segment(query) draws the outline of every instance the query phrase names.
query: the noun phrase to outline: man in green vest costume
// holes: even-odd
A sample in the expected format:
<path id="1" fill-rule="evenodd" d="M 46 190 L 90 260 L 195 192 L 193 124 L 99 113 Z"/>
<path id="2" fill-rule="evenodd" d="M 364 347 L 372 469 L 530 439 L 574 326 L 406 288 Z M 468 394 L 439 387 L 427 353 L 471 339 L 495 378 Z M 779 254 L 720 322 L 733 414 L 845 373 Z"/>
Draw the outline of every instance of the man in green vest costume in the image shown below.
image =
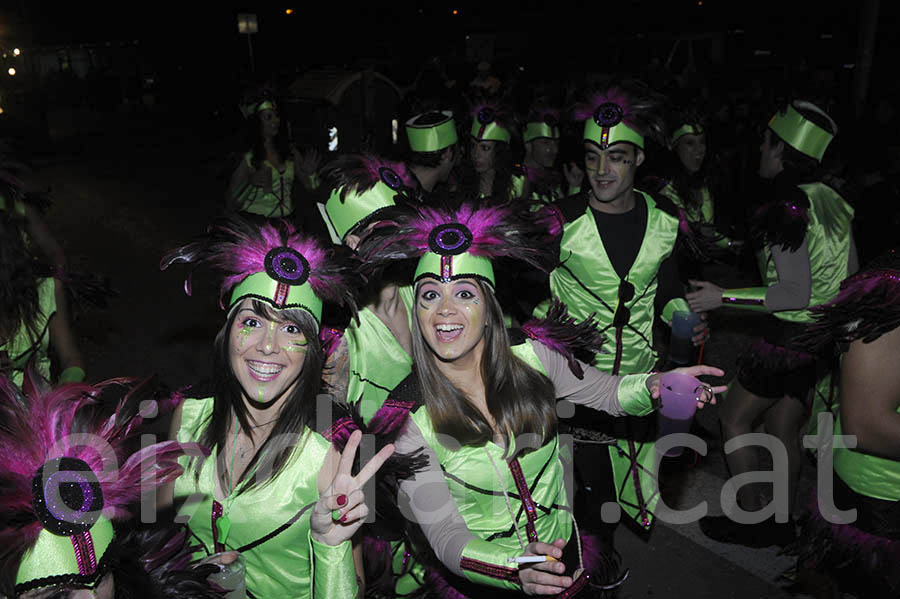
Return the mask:
<path id="1" fill-rule="evenodd" d="M 737 489 L 737 504 L 760 521 L 752 524 L 727 515 L 701 518 L 700 530 L 713 539 L 752 546 L 783 545 L 793 540 L 795 531 L 791 517 L 803 454 L 799 440 L 800 430 L 810 413 L 810 393 L 821 377 L 821 363 L 813 356 L 793 348 L 792 339 L 813 319 L 808 308 L 830 301 L 837 293 L 842 280 L 857 270 L 858 262 L 851 232 L 853 208 L 830 186 L 822 182 L 821 159 L 838 130 L 835 123 L 823 110 L 808 102 L 796 100 L 772 117 L 763 138 L 758 179 L 750 195 L 758 204 L 750 223 L 759 247 L 757 258 L 763 286 L 743 289 L 724 289 L 707 281 L 691 281 L 697 289 L 687 295 L 693 310 L 710 310 L 725 306 L 767 313 L 755 328 L 761 333 L 756 342 L 738 358 L 737 378 L 719 412 L 725 442 L 753 431 L 754 423 L 764 418 L 766 431 L 779 439 L 787 454 L 789 506 L 765 505 L 756 485 L 745 484 Z M 757 447 L 745 446 L 725 454 L 732 477 L 758 470 Z"/>
<path id="2" fill-rule="evenodd" d="M 451 111 L 428 111 L 410 118 L 406 123 L 405 127 L 409 150 L 405 161 L 410 173 L 417 183 L 416 188 L 421 191 L 421 195 L 428 198 L 436 192 L 444 191 L 459 157 L 459 152 L 457 144 L 458 138 L 455 121 Z"/>
<path id="3" fill-rule="evenodd" d="M 365 424 L 370 425 L 375 414 L 384 415 L 393 410 L 385 403 L 390 392 L 410 374 L 412 365 L 412 339 L 410 331 L 414 300 L 413 287 L 407 283 L 399 285 L 389 273 L 379 280 L 371 282 L 363 297 L 366 306 L 358 312 L 358 321 L 351 322 L 327 362 L 324 373 L 327 391 L 341 401 L 354 405 Z M 356 250 L 362 232 L 377 219 L 386 215 L 395 204 L 413 201 L 415 180 L 404 164 L 391 162 L 369 155 L 347 155 L 333 162 L 324 169 L 324 177 L 333 190 L 326 204 L 319 207 L 333 241 Z M 394 591 L 403 596 L 422 586 L 424 570 L 412 560 L 402 543 L 394 542 L 391 547 L 393 554 L 393 573 L 397 581 Z M 380 538 L 392 538 L 387 531 L 379 530 L 377 521 L 370 531 Z"/>
<path id="4" fill-rule="evenodd" d="M 675 311 L 688 310 L 673 254 L 679 230 L 679 216 L 669 200 L 634 189 L 635 170 L 645 161 L 645 135 L 660 139 L 665 127 L 659 115 L 659 99 L 637 82 L 598 93 L 575 116 L 585 120 L 584 135 L 586 182 L 583 191 L 558 202 L 566 223 L 561 241 L 559 264 L 550 275 L 551 294 L 567 304 L 576 321 L 595 315 L 599 329 L 607 335 L 606 352 L 598 355 L 592 364 L 613 376 L 649 372 L 655 368 L 659 359 L 653 343 L 653 324 L 658 314 L 669 324 Z M 573 422 L 590 422 L 611 434 L 608 445 L 576 442 L 575 467 L 581 486 L 575 512 L 582 511 L 582 521 L 598 526 L 610 516 L 601 513 L 602 499 L 612 484 L 621 507 L 644 531 L 650 528 L 658 495 L 655 452 L 650 423 L 636 419 L 619 419 L 598 423 L 596 417 L 577 411 Z M 696 328 L 695 343 L 705 338 L 705 323 Z"/>

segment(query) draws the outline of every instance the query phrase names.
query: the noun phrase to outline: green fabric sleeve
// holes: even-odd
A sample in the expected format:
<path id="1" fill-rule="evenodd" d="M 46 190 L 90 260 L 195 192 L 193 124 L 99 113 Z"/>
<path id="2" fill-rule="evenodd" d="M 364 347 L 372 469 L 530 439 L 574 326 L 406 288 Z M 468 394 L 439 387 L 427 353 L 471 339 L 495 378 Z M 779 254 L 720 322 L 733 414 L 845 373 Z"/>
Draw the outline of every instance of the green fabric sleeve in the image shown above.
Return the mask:
<path id="1" fill-rule="evenodd" d="M 521 588 L 518 576 L 518 565 L 507 562 L 509 558 L 518 557 L 519 554 L 499 553 L 497 546 L 488 541 L 480 539 L 473 539 L 463 549 L 460 567 L 466 578 L 474 583 L 519 591 Z"/>
<path id="2" fill-rule="evenodd" d="M 629 415 L 638 416 L 644 416 L 650 413 L 656 408 L 646 383 L 651 374 L 633 374 L 622 377 L 617 391 L 617 398 L 621 406 Z"/>
<path id="3" fill-rule="evenodd" d="M 678 297 L 670 300 L 664 307 L 662 314 L 662 318 L 667 324 L 671 324 L 673 315 L 676 311 L 686 311 L 690 313 L 691 309 L 685 298 Z"/>
<path id="4" fill-rule="evenodd" d="M 574 195 L 580 192 L 581 190 L 581 185 L 575 185 L 568 188 L 568 195 Z"/>
<path id="5" fill-rule="evenodd" d="M 82 368 L 75 366 L 66 368 L 62 371 L 59 377 L 59 383 L 82 382 L 85 378 L 85 372 Z"/>
<path id="6" fill-rule="evenodd" d="M 750 288 L 730 289 L 723 290 L 722 297 L 722 301 L 723 305 L 738 308 L 763 312 L 767 311 L 765 304 L 765 298 L 768 287 L 754 287 Z"/>
<path id="7" fill-rule="evenodd" d="M 346 541 L 336 546 L 318 542 L 309 535 L 312 570 L 312 583 L 311 596 L 320 599 L 343 599 L 357 597 L 358 587 L 352 552 L 352 545 L 350 541 Z"/>

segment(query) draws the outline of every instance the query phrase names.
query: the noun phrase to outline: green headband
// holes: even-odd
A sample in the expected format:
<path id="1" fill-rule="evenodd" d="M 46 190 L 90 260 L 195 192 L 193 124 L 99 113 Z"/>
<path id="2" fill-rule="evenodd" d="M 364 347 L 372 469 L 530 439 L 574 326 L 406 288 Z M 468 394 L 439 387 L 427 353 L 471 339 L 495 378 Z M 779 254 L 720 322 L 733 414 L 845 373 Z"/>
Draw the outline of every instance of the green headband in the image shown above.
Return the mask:
<path id="1" fill-rule="evenodd" d="M 596 143 L 600 148 L 604 150 L 616 143 L 625 142 L 629 142 L 641 149 L 644 149 L 644 137 L 629 127 L 624 122 L 620 122 L 616 125 L 605 127 L 598 124 L 592 117 L 586 120 L 584 132 L 584 140 Z"/>
<path id="2" fill-rule="evenodd" d="M 768 126 L 780 139 L 796 150 L 821 162 L 823 156 L 834 135 L 804 117 L 792 106 L 788 106 L 787 111 L 776 113 L 771 119 Z"/>
<path id="3" fill-rule="evenodd" d="M 378 210 L 395 205 L 394 198 L 398 193 L 382 181 L 378 181 L 372 188 L 360 194 L 355 189 L 348 189 L 342 202 L 341 195 L 343 188 L 333 190 L 326 204 L 322 215 L 326 217 L 326 223 L 334 232 L 337 239 L 336 243 L 341 243 L 348 233 L 354 229 L 358 224 Z"/>
<path id="4" fill-rule="evenodd" d="M 276 106 L 274 102 L 270 100 L 265 100 L 258 103 L 251 103 L 240 106 L 241 112 L 244 118 L 248 118 L 254 114 L 258 113 L 264 110 L 276 110 Z"/>
<path id="5" fill-rule="evenodd" d="M 530 122 L 527 123 L 523 138 L 526 143 L 540 138 L 559 139 L 560 135 L 558 126 L 549 124 L 545 122 Z"/>
<path id="6" fill-rule="evenodd" d="M 91 566 L 82 561 L 81 569 L 75 551 L 73 537 L 54 534 L 47 530 L 41 530 L 34 545 L 23 557 L 16 576 L 16 587 L 36 580 L 58 576 L 80 576 L 83 569 Z M 97 573 L 101 571 L 96 568 L 115 536 L 112 523 L 102 515 L 86 534 L 91 540 L 96 561 L 93 566 Z"/>
<path id="7" fill-rule="evenodd" d="M 701 135 L 704 133 L 704 129 L 700 125 L 692 124 L 684 124 L 673 133 L 671 140 L 671 146 L 674 148 L 678 141 L 683 137 L 687 135 Z"/>
<path id="8" fill-rule="evenodd" d="M 279 309 L 286 309 L 297 308 L 305 310 L 313 316 L 317 323 L 320 323 L 323 305 L 322 301 L 316 296 L 307 280 L 300 284 L 293 284 L 273 278 L 269 273 L 264 271 L 255 273 L 248 276 L 235 287 L 231 294 L 230 309 L 243 299 L 248 297 L 264 301 Z M 290 248 L 277 248 L 284 251 Z"/>
<path id="9" fill-rule="evenodd" d="M 471 136 L 477 141 L 494 141 L 508 143 L 511 137 L 510 132 L 496 121 L 494 110 L 486 107 L 478 111 L 475 116 L 471 130 Z"/>
<path id="10" fill-rule="evenodd" d="M 425 277 L 434 278 L 444 282 L 465 278 L 478 278 L 488 283 L 493 287 L 495 284 L 493 267 L 489 258 L 482 256 L 477 256 L 467 253 L 452 255 L 443 255 L 429 251 L 420 258 L 414 276 L 414 283 Z"/>
<path id="11" fill-rule="evenodd" d="M 455 144 L 458 140 L 455 123 L 451 112 L 442 112 L 448 119 L 434 125 L 419 125 L 413 124 L 421 115 L 411 118 L 406 124 L 406 131 L 411 150 L 415 152 L 431 152 L 441 150 Z"/>

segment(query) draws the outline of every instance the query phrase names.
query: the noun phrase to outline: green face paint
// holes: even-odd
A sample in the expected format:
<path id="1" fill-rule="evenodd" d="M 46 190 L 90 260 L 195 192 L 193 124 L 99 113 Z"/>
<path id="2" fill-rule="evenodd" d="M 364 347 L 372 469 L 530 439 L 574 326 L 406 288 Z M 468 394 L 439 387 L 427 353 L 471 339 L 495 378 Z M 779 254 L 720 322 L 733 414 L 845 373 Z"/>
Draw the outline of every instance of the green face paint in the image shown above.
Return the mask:
<path id="1" fill-rule="evenodd" d="M 288 345 L 283 347 L 283 350 L 289 352 L 302 352 L 306 351 L 307 346 L 307 342 L 303 341 L 303 342 L 296 341 L 298 342 L 292 342 Z"/>
<path id="2" fill-rule="evenodd" d="M 247 325 L 243 325 L 240 331 L 241 339 L 239 344 L 239 348 L 243 349 L 244 344 L 247 338 L 252 332 L 253 328 Z"/>
<path id="3" fill-rule="evenodd" d="M 257 397 L 257 402 L 260 403 L 264 403 L 265 387 L 266 386 L 261 384 L 258 388 Z"/>
<path id="4" fill-rule="evenodd" d="M 275 333 L 276 323 L 273 321 L 269 321 L 269 329 L 266 340 L 265 351 L 270 352 L 272 351 L 273 343 Z"/>

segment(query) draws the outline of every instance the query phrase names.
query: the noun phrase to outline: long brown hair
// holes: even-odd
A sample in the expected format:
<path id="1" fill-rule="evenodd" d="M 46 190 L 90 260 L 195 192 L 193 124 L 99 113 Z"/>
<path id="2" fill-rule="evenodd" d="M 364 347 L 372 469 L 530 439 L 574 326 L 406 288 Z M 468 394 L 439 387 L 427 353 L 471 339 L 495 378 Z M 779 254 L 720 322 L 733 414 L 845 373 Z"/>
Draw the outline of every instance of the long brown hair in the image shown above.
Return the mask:
<path id="1" fill-rule="evenodd" d="M 511 352 L 509 336 L 504 324 L 502 311 L 491 289 L 480 281 L 474 280 L 486 301 L 484 347 L 480 366 L 488 409 L 505 440 L 506 446 L 510 447 L 510 435 L 514 439 L 524 435 L 538 435 L 541 447 L 557 433 L 554 385 L 546 376 L 527 365 Z M 467 396 L 455 386 L 437 367 L 436 358 L 425 341 L 417 318 L 413 318 L 413 355 L 417 374 L 431 421 L 436 432 L 446 435 L 463 445 L 483 446 L 494 438 L 494 430 Z"/>

